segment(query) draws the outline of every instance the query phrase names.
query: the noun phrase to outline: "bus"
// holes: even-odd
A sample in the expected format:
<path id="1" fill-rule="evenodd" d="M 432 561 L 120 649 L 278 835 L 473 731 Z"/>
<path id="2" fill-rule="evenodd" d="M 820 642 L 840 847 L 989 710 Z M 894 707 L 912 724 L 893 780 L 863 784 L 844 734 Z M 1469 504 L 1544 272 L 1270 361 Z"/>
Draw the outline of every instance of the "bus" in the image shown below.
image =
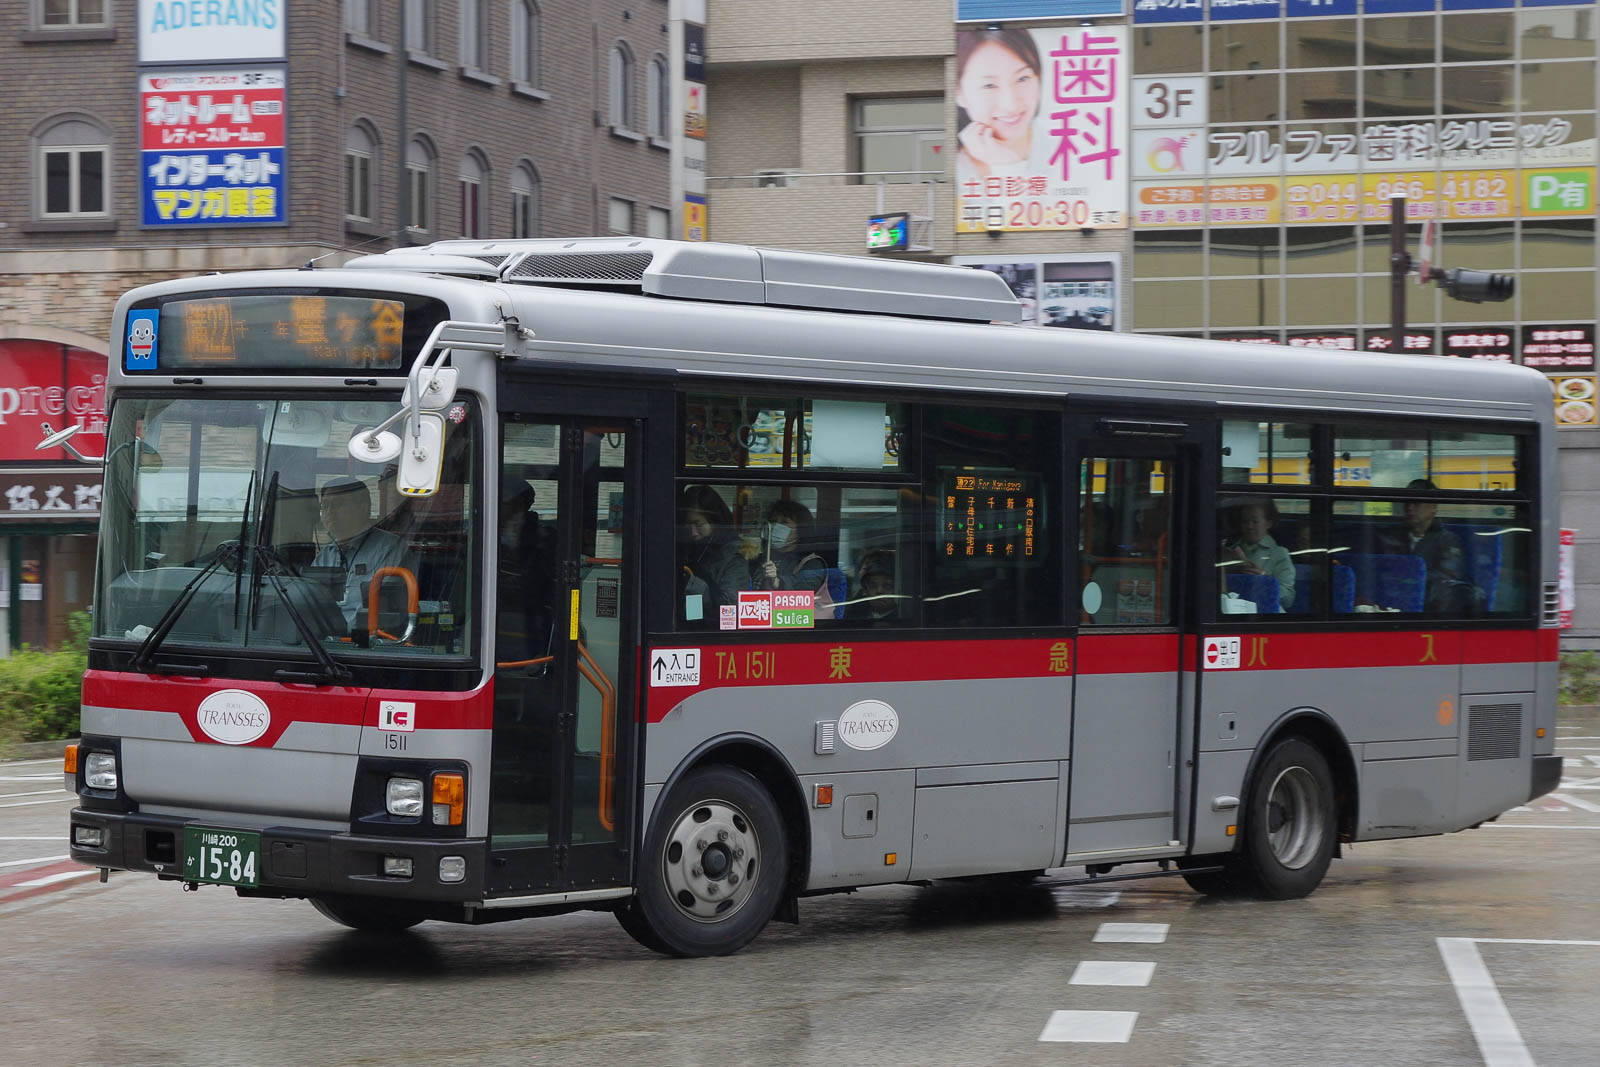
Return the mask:
<path id="1" fill-rule="evenodd" d="M 163 282 L 129 291 L 114 308 L 100 553 L 79 741 L 66 760 L 74 860 L 252 898 L 302 898 L 347 927 L 392 932 L 429 920 L 478 924 L 578 910 L 608 910 L 644 946 L 681 957 L 731 953 L 817 894 L 957 878 L 995 887 L 1081 866 L 1085 878 L 1180 875 L 1201 893 L 1301 898 L 1352 843 L 1464 831 L 1550 790 L 1559 778 L 1555 752 L 1557 471 L 1550 388 L 1536 371 L 1424 356 L 1327 353 L 1096 331 L 1027 330 L 998 276 L 965 268 L 722 245 L 611 238 L 445 242 L 359 257 L 335 269 L 268 270 Z"/>

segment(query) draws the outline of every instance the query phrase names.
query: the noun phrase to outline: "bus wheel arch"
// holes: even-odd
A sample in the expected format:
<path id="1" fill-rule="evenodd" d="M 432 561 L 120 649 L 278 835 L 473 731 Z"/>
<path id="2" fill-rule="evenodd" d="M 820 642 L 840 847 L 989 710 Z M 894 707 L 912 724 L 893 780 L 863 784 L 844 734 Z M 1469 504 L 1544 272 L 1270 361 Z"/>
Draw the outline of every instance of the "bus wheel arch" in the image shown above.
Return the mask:
<path id="1" fill-rule="evenodd" d="M 616 913 L 625 930 L 648 948 L 678 956 L 720 955 L 739 950 L 772 918 L 795 920 L 795 898 L 805 882 L 809 865 L 809 844 L 804 807 L 798 781 L 785 760 L 766 743 L 751 737 L 723 737 L 707 743 L 685 758 L 667 780 L 649 820 L 638 861 L 635 896 Z M 782 879 L 775 885 L 731 885 L 732 877 L 712 878 L 712 866 L 694 861 L 693 847 L 701 844 L 707 826 L 742 863 L 752 863 L 754 853 L 775 842 L 780 851 L 776 857 L 762 853 L 760 871 L 782 868 Z M 738 903 L 725 920 L 706 909 L 706 904 Z M 715 843 L 701 854 L 707 855 L 725 846 Z M 703 891 L 720 894 L 708 899 Z"/>
<path id="2" fill-rule="evenodd" d="M 1267 732 L 1253 754 L 1244 779 L 1246 790 L 1254 780 L 1258 766 L 1268 751 L 1279 742 L 1289 737 L 1298 737 L 1317 749 L 1327 763 L 1333 778 L 1336 824 L 1335 857 L 1341 855 L 1340 845 L 1354 840 L 1359 816 L 1359 779 L 1356 761 L 1349 743 L 1342 731 L 1326 713 L 1310 706 L 1288 710 Z"/>

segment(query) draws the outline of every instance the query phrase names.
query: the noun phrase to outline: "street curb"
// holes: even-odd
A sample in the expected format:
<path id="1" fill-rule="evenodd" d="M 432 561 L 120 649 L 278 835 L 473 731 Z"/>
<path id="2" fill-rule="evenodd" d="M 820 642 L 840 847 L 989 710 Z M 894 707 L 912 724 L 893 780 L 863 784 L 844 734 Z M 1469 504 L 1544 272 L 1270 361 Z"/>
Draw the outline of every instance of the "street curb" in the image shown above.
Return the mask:
<path id="1" fill-rule="evenodd" d="M 77 742 L 77 738 L 69 738 L 53 741 L 21 743 L 8 746 L 0 746 L 0 760 L 36 759 L 61 756 L 66 745 Z"/>

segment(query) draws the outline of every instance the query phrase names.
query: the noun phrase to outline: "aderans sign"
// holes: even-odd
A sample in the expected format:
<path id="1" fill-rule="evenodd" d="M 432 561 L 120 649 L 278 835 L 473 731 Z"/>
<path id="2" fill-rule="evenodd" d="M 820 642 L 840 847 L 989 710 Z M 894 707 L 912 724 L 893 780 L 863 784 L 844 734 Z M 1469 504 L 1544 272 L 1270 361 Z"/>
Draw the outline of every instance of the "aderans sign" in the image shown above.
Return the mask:
<path id="1" fill-rule="evenodd" d="M 138 0 L 138 60 L 143 63 L 232 61 L 236 60 L 282 60 L 286 58 L 285 11 L 289 0 Z"/>

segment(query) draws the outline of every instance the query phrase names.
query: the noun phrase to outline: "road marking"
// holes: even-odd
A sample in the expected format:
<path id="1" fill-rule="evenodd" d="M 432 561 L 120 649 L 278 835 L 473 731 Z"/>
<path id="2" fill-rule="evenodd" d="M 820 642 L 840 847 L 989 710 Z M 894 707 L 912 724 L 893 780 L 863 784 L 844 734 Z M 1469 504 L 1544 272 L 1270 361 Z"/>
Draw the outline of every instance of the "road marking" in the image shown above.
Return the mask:
<path id="1" fill-rule="evenodd" d="M 1583 799 L 1559 793 L 1550 793 L 1550 797 L 1585 811 L 1593 813 L 1600 813 L 1600 805 Z"/>
<path id="2" fill-rule="evenodd" d="M 41 796 L 52 795 L 58 793 L 68 793 L 69 797 L 76 794 L 69 793 L 64 789 L 52 789 L 48 790 L 30 791 L 10 793 L 0 793 L 0 797 L 10 798 L 17 797 Z"/>
<path id="3" fill-rule="evenodd" d="M 44 781 L 62 778 L 60 771 L 55 773 L 45 773 L 28 775 L 12 776 L 0 776 L 0 782 L 27 782 Z"/>
<path id="4" fill-rule="evenodd" d="M 1139 1013 L 1119 1011 L 1088 1011 L 1054 1010 L 1039 1038 L 1040 1041 L 1058 1042 L 1128 1043 Z"/>
<path id="5" fill-rule="evenodd" d="M 1539 829 L 1562 830 L 1600 831 L 1600 826 L 1588 825 L 1527 824 L 1517 823 L 1485 823 L 1483 827 L 1492 828 Z"/>
<path id="6" fill-rule="evenodd" d="M 1062 887 L 1054 890 L 1052 894 L 1055 901 L 1060 907 L 1083 908 L 1102 908 L 1114 906 L 1120 899 L 1122 891 L 1107 891 L 1091 889 L 1084 887 Z"/>
<path id="7" fill-rule="evenodd" d="M 1092 961 L 1086 960 L 1079 963 L 1069 981 L 1069 985 L 1115 986 L 1149 986 L 1156 964 L 1152 962 L 1110 961 Z"/>
<path id="8" fill-rule="evenodd" d="M 64 842 L 66 839 L 64 835 L 51 835 L 47 836 L 0 836 L 0 842 L 35 841 L 59 841 Z"/>
<path id="9" fill-rule="evenodd" d="M 1093 939 L 1096 943 L 1161 943 L 1166 940 L 1170 924 L 1160 923 L 1108 923 L 1100 925 Z"/>
<path id="10" fill-rule="evenodd" d="M 18 883 L 14 888 L 19 889 L 26 889 L 42 887 L 79 878 L 96 875 L 96 871 L 91 869 L 77 871 L 65 872 L 33 880 Z"/>
<path id="11" fill-rule="evenodd" d="M 1454 938 L 1438 937 L 1436 942 L 1487 1067 L 1533 1067 L 1534 1062 L 1477 948 L 1479 944 L 1600 947 L 1600 941 L 1577 940 L 1492 938 Z"/>
<path id="12" fill-rule="evenodd" d="M 61 797 L 47 800 L 41 800 L 23 801 L 12 803 L 0 803 L 0 808 L 11 808 L 36 805 L 75 801 L 78 799 L 77 795 L 68 793 Z"/>
<path id="13" fill-rule="evenodd" d="M 58 862 L 71 858 L 66 855 L 54 855 L 56 856 L 41 857 L 30 859 L 6 861 L 0 863 L 0 867 L 23 866 Z"/>

